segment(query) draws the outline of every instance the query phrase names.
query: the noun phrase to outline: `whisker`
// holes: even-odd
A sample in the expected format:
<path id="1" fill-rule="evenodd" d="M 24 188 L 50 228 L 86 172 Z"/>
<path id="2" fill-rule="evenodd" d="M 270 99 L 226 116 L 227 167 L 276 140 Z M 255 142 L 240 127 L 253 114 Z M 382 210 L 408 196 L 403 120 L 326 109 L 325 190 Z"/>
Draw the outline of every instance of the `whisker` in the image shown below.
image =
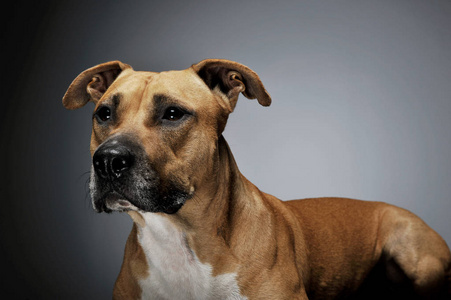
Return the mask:
<path id="1" fill-rule="evenodd" d="M 85 172 L 79 176 L 78 181 L 82 179 L 83 177 L 87 176 L 87 179 L 86 177 L 84 185 L 85 195 L 84 199 L 86 207 L 86 208 L 90 208 L 91 206 L 91 201 L 89 187 L 90 179 L 90 175 L 91 171 L 86 171 L 88 172 Z"/>
<path id="2" fill-rule="evenodd" d="M 90 171 L 88 171 L 83 173 L 76 179 L 79 180 L 80 180 L 85 176 L 90 174 Z"/>

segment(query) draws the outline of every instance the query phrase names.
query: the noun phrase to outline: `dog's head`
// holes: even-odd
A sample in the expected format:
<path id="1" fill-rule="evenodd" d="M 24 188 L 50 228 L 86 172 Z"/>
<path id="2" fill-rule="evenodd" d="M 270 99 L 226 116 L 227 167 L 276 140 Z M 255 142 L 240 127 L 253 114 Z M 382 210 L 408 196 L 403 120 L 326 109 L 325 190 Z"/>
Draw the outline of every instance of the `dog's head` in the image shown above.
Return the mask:
<path id="1" fill-rule="evenodd" d="M 90 188 L 94 208 L 99 212 L 137 210 L 149 212 L 175 213 L 187 202 L 217 168 L 215 157 L 218 153 L 218 140 L 225 126 L 228 116 L 235 107 L 239 94 L 243 93 L 249 99 L 257 99 L 260 104 L 266 106 L 270 105 L 271 99 L 257 75 L 246 66 L 226 60 L 208 59 L 196 64 L 185 70 L 156 73 L 152 72 L 136 72 L 129 65 L 114 61 L 95 66 L 83 72 L 72 82 L 63 98 L 63 105 L 69 109 L 80 108 L 90 101 L 95 103 L 91 143 L 92 165 Z"/>

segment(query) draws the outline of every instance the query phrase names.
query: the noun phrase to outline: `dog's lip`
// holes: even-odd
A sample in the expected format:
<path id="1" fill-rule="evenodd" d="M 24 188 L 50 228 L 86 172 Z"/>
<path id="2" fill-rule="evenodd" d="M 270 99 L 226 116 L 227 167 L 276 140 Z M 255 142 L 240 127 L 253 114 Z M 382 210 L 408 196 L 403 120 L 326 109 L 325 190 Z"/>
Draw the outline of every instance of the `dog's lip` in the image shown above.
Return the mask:
<path id="1" fill-rule="evenodd" d="M 119 193 L 115 191 L 111 191 L 111 192 L 106 193 L 103 198 L 106 208 L 115 211 L 137 210 L 139 209 L 135 206 L 125 197 Z"/>

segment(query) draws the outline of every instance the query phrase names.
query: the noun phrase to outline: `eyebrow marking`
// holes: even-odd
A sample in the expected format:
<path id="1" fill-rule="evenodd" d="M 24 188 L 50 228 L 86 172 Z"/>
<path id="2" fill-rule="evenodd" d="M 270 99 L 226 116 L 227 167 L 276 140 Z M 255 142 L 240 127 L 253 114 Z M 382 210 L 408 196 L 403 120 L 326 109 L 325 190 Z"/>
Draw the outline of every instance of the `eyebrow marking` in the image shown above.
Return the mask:
<path id="1" fill-rule="evenodd" d="M 153 98 L 153 102 L 154 102 L 156 108 L 159 108 L 165 106 L 171 105 L 175 105 L 178 101 L 175 99 L 170 97 L 163 94 L 155 94 Z"/>
<path id="2" fill-rule="evenodd" d="M 123 96 L 121 93 L 117 93 L 102 101 L 101 104 L 107 105 L 113 107 L 111 108 L 116 108 L 118 107 Z"/>
<path id="3" fill-rule="evenodd" d="M 111 100 L 113 104 L 114 108 L 115 107 L 116 109 L 119 104 L 122 97 L 122 94 L 118 93 L 118 94 L 113 95 L 112 100 Z"/>
<path id="4" fill-rule="evenodd" d="M 172 106 L 179 108 L 183 110 L 187 113 L 194 115 L 195 113 L 192 109 L 181 101 L 176 98 L 163 94 L 156 94 L 153 96 L 154 110 L 156 113 L 166 109 Z"/>

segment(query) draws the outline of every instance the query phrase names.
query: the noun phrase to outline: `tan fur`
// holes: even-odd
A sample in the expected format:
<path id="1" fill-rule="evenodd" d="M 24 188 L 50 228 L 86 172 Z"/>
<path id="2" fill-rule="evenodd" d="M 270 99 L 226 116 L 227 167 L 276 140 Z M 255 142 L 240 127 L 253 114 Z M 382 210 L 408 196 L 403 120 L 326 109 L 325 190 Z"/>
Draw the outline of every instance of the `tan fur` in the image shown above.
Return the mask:
<path id="1" fill-rule="evenodd" d="M 123 263 L 113 291 L 113 299 L 139 299 L 141 295 L 141 289 L 138 283 L 139 280 L 148 276 L 147 264 L 143 250 L 137 240 L 137 230 L 135 223 L 127 240 Z"/>
<path id="2" fill-rule="evenodd" d="M 380 202 L 368 202 L 338 198 L 320 198 L 284 202 L 259 190 L 241 174 L 222 135 L 228 116 L 234 109 L 240 92 L 250 99 L 257 98 L 260 104 L 267 106 L 271 101 L 259 78 L 252 70 L 238 63 L 222 60 L 206 60 L 185 70 L 157 73 L 133 71 L 130 66 L 117 62 L 106 63 L 83 72 L 74 82 L 62 101 L 67 108 L 77 108 L 92 100 L 97 106 L 120 93 L 119 122 L 105 129 L 94 122 L 91 143 L 91 154 L 109 137 L 120 134 L 130 135 L 137 139 L 160 176 L 173 179 L 195 195 L 175 214 L 165 216 L 186 235 L 187 244 L 201 262 L 213 266 L 213 276 L 229 273 L 236 273 L 241 294 L 251 299 L 331 299 L 355 292 L 375 266 L 383 260 L 392 261 L 403 270 L 418 294 L 428 295 L 443 287 L 446 276 L 450 277 L 450 252 L 444 240 L 416 216 L 402 209 Z M 128 212 L 135 223 L 126 245 L 123 265 L 114 289 L 114 299 L 138 299 L 141 294 L 139 281 L 149 275 L 145 255 L 137 237 L 137 226 L 144 227 L 146 222 L 139 212 Z M 153 124 L 152 113 L 155 107 L 153 96 L 159 94 L 168 96 L 195 112 L 196 118 L 170 133 Z M 225 81 L 224 88 L 209 86 L 211 74 Z M 387 270 L 391 277 L 397 280 L 398 272 Z"/>

